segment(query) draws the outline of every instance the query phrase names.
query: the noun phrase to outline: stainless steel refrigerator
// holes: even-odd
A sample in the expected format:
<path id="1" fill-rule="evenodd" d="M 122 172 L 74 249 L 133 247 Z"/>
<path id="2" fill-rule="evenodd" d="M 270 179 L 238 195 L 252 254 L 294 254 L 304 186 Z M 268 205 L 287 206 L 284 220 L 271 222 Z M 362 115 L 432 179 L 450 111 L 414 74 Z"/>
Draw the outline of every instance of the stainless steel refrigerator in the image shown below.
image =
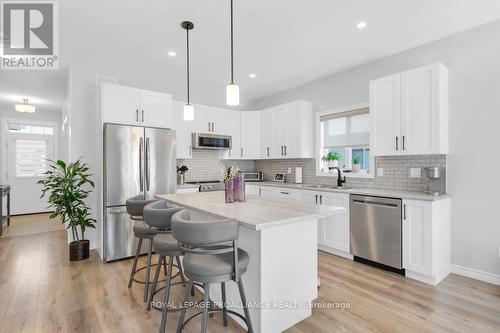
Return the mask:
<path id="1" fill-rule="evenodd" d="M 174 130 L 110 124 L 104 124 L 103 166 L 104 174 L 103 182 L 104 234 L 104 257 L 106 261 L 110 261 L 133 256 L 137 245 L 137 240 L 134 235 L 133 228 L 134 222 L 127 213 L 125 204 L 127 199 L 134 196 L 141 195 L 146 199 L 153 198 L 156 194 L 175 193 L 176 189 L 176 135 Z M 147 250 L 144 245 L 143 252 Z"/>

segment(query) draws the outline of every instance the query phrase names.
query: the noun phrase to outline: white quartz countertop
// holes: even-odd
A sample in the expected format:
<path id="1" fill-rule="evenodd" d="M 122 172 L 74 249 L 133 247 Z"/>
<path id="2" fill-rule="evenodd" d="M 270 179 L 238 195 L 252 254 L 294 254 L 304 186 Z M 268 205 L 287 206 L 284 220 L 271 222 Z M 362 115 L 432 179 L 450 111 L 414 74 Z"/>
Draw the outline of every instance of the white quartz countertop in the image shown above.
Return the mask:
<path id="1" fill-rule="evenodd" d="M 253 195 L 246 195 L 246 202 L 233 203 L 229 204 L 225 203 L 223 190 L 213 192 L 183 193 L 157 195 L 158 198 L 164 199 L 172 203 L 186 208 L 198 210 L 206 213 L 226 218 L 234 218 L 244 226 L 256 230 L 292 223 L 315 219 L 322 217 L 338 214 L 345 211 L 343 207 L 338 207 L 319 205 L 288 199 L 273 199 L 265 198 Z"/>
<path id="2" fill-rule="evenodd" d="M 338 189 L 334 187 L 324 186 L 318 186 L 307 184 L 283 183 L 265 181 L 263 182 L 257 182 L 247 183 L 247 185 L 267 186 L 306 190 L 310 190 L 324 192 L 330 192 L 351 194 L 366 195 L 406 199 L 429 201 L 441 200 L 452 197 L 448 194 L 434 195 L 423 192 L 409 191 L 405 191 L 382 189 L 352 189 L 350 188 Z"/>

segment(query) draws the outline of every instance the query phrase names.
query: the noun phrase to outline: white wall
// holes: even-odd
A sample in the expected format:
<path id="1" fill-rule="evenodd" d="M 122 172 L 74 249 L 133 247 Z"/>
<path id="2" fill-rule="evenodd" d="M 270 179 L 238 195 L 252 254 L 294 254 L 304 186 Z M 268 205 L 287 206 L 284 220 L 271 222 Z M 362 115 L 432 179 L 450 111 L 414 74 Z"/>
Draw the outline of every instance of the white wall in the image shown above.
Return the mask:
<path id="1" fill-rule="evenodd" d="M 306 99 L 313 102 L 317 110 L 324 110 L 368 102 L 368 84 L 369 80 L 431 63 L 442 62 L 449 68 L 450 82 L 450 137 L 451 153 L 448 158 L 448 190 L 453 194 L 452 215 L 452 263 L 458 265 L 494 274 L 500 275 L 500 261 L 497 257 L 497 249 L 500 245 L 500 204 L 498 203 L 500 186 L 500 140 L 498 136 L 500 120 L 500 20 L 480 27 L 335 75 L 331 76 L 279 94 L 255 101 L 252 106 L 255 109 L 266 107 L 298 99 Z"/>

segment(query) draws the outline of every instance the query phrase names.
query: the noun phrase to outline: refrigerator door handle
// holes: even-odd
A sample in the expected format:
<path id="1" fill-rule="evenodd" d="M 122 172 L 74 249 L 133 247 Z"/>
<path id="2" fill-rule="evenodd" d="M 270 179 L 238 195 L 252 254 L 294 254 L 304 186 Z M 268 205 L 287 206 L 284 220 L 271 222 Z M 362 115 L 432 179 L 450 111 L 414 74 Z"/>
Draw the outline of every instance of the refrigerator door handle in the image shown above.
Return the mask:
<path id="1" fill-rule="evenodd" d="M 144 184 L 143 177 L 143 169 L 142 165 L 143 155 L 143 139 L 141 136 L 139 143 L 139 174 L 140 192 L 144 191 L 143 190 L 143 182 Z"/>
<path id="2" fill-rule="evenodd" d="M 146 186 L 146 191 L 149 191 L 150 189 L 150 165 L 149 161 L 150 155 L 150 142 L 149 137 L 147 137 L 145 147 L 146 147 L 145 152 L 145 166 Z"/>

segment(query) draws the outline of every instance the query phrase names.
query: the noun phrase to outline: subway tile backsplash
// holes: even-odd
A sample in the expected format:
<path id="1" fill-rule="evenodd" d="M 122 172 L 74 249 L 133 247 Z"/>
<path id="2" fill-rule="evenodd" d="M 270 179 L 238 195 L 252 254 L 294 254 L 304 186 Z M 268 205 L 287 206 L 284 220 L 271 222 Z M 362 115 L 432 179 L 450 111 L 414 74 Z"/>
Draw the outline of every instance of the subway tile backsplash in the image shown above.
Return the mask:
<path id="1" fill-rule="evenodd" d="M 254 160 L 219 160 L 219 151 L 215 150 L 194 150 L 192 159 L 177 159 L 177 166 L 186 165 L 189 170 L 186 174 L 185 181 L 207 181 L 222 180 L 222 173 L 224 168 L 231 165 L 236 166 L 241 169 L 239 170 L 250 172 L 256 170 Z"/>
<path id="2" fill-rule="evenodd" d="M 433 166 L 442 167 L 446 167 L 446 155 L 415 155 L 413 156 L 402 156 L 380 157 L 375 157 L 375 178 L 347 178 L 347 185 L 354 188 L 372 188 L 411 191 L 417 191 L 421 192 L 425 191 L 426 177 L 423 169 L 420 178 L 410 178 L 410 168 L 423 168 Z M 287 175 L 287 182 L 295 182 L 295 167 L 303 167 L 303 183 L 312 183 L 325 185 L 336 186 L 336 177 L 316 177 L 315 166 L 315 159 L 292 159 L 290 160 L 259 160 L 255 161 L 255 170 L 264 172 L 264 179 L 272 182 L 275 172 L 287 172 L 288 168 L 292 168 L 292 173 Z M 376 174 L 377 168 L 383 168 L 383 176 L 379 178 Z"/>
<path id="3" fill-rule="evenodd" d="M 312 183 L 332 186 L 336 185 L 336 177 L 317 177 L 315 170 L 315 159 L 263 160 L 220 160 L 218 150 L 194 150 L 192 159 L 177 159 L 177 166 L 185 165 L 190 169 L 186 174 L 186 181 L 203 181 L 222 180 L 222 170 L 226 167 L 232 165 L 239 167 L 243 171 L 262 171 L 266 181 L 272 181 L 276 172 L 286 172 L 291 167 L 292 173 L 287 175 L 287 182 L 295 182 L 295 167 L 303 167 L 303 183 Z M 373 188 L 424 192 L 426 181 L 424 170 L 422 170 L 420 178 L 410 178 L 410 168 L 423 168 L 433 166 L 446 167 L 446 155 L 415 155 L 412 156 L 375 157 L 375 175 L 378 168 L 383 168 L 383 176 L 369 179 L 359 178 L 347 178 L 347 185 L 354 188 Z"/>

